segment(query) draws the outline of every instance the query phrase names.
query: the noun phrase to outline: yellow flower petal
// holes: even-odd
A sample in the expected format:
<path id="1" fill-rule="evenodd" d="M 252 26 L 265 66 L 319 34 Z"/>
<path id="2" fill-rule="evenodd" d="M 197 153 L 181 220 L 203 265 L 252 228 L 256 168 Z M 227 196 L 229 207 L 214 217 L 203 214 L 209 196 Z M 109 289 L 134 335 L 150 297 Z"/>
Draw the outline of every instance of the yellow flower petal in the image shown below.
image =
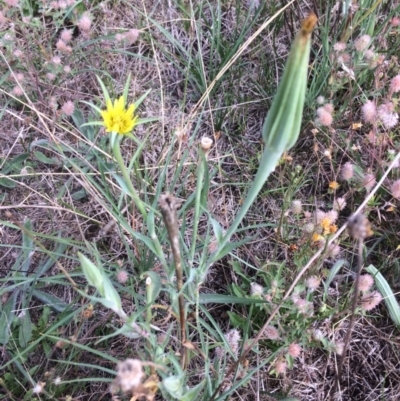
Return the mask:
<path id="1" fill-rule="evenodd" d="M 123 95 L 119 99 L 115 99 L 113 104 L 111 100 L 107 102 L 106 106 L 106 110 L 101 111 L 101 115 L 103 119 L 103 123 L 105 127 L 107 132 L 114 132 L 120 134 L 126 134 L 133 130 L 133 129 L 137 124 L 137 116 L 134 115 L 135 109 L 135 105 L 131 104 L 126 110 L 125 105 L 125 101 Z"/>

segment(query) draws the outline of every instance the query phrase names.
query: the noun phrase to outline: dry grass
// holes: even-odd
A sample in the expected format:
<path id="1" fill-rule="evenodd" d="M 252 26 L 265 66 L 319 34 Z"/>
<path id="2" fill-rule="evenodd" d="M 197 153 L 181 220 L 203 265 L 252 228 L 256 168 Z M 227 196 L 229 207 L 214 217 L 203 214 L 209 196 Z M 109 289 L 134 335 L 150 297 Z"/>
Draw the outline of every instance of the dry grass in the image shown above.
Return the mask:
<path id="1" fill-rule="evenodd" d="M 18 60 L 4 45 L 1 51 L 2 74 L 9 74 L 0 94 L 4 107 L 0 124 L 0 169 L 12 185 L 0 187 L 0 246 L 2 306 L 8 301 L 14 272 L 23 264 L 23 232 L 18 225 L 31 221 L 35 250 L 29 257 L 29 274 L 34 274 L 62 237 L 67 245 L 58 261 L 82 290 L 85 285 L 75 254 L 90 245 L 96 248 L 112 278 L 121 268 L 130 274 L 126 287 L 115 282 L 127 314 L 137 312 L 136 299 L 145 299 L 145 288 L 137 277 L 148 269 L 159 273 L 165 283 L 168 279 L 157 258 L 118 224 L 106 226 L 117 218 L 114 208 L 120 207 L 122 217 L 140 233 L 146 234 L 146 222 L 130 208 L 130 203 L 109 171 L 102 176 L 96 157 L 111 161 L 102 131 L 92 140 L 84 139 L 72 120 L 59 111 L 68 99 L 87 116 L 90 110 L 81 100 L 99 104 L 103 98 L 94 74 L 100 73 L 114 96 L 121 94 L 128 74 L 133 73 L 128 98 L 137 99 L 148 89 L 153 89 L 140 108 L 140 117 L 160 117 L 158 122 L 136 128 L 135 135 L 141 141 L 150 136 L 142 154 L 136 184 L 141 197 L 151 199 L 167 162 L 165 190 L 172 190 L 183 205 L 196 189 L 197 142 L 204 135 L 216 141 L 207 161 L 213 174 L 206 206 L 211 215 L 226 230 L 243 200 L 257 168 L 262 146 L 260 129 L 280 75 L 299 16 L 319 4 L 297 3 L 247 45 L 236 62 L 230 64 L 238 49 L 225 59 L 222 51 L 237 43 L 232 39 L 252 19 L 246 19 L 250 9 L 222 1 L 220 12 L 221 31 L 216 34 L 214 8 L 199 4 L 136 0 L 128 2 L 84 2 L 93 17 L 92 29 L 84 36 L 75 28 L 72 53 L 61 56 L 73 73 L 59 72 L 55 82 L 46 78 L 46 68 L 51 61 L 60 32 L 50 17 L 41 22 L 49 26 L 39 30 L 17 23 L 12 48 L 21 50 L 24 56 Z M 315 101 L 308 99 L 303 132 L 296 148 L 278 168 L 246 218 L 247 231 L 237 233 L 235 240 L 247 237 L 252 240 L 209 268 L 205 281 L 198 287 L 201 294 L 248 294 L 250 282 L 256 281 L 268 288 L 267 277 L 276 266 L 285 263 L 281 286 L 282 293 L 290 286 L 299 271 L 317 250 L 300 228 L 313 221 L 315 209 L 329 209 L 335 196 L 345 196 L 348 204 L 336 223 L 340 228 L 368 195 L 362 188 L 342 182 L 336 195 L 327 187 L 331 181 L 339 181 L 339 167 L 349 159 L 380 176 L 388 163 L 387 148 L 397 149 L 398 125 L 378 146 L 365 140 L 368 129 L 352 130 L 350 124 L 360 121 L 359 109 L 364 91 L 382 91 L 390 78 L 378 80 L 378 73 L 362 81 L 376 84 L 361 89 L 349 100 L 358 83 L 349 81 L 336 90 L 322 86 L 340 114 L 331 128 L 314 128 Z M 36 345 L 37 352 L 29 354 L 18 366 L 10 364 L 2 371 L 10 384 L 10 374 L 23 383 L 15 394 L 0 386 L 1 400 L 18 400 L 38 381 L 48 380 L 46 399 L 65 399 L 71 393 L 75 399 L 109 399 L 108 391 L 116 361 L 126 357 L 146 360 L 145 341 L 116 336 L 94 345 L 121 324 L 111 311 L 97 304 L 93 316 L 82 315 L 88 302 L 63 281 L 63 274 L 54 262 L 40 282 L 40 290 L 74 307 L 74 317 L 59 324 L 60 312 L 52 310 L 44 326 L 40 322 L 44 302 L 32 296 L 27 305 L 16 304 L 17 315 L 26 307 L 36 328 L 33 343 L 50 327 L 56 327 L 51 340 L 42 338 Z M 319 329 L 330 344 L 345 338 L 351 276 L 351 268 L 334 284 L 333 295 L 326 301 L 320 288 L 312 301 L 316 311 L 325 306 L 337 310 L 329 316 L 321 313 L 310 324 L 309 342 L 292 368 L 278 378 L 270 374 L 270 364 L 264 366 L 229 398 L 233 400 L 269 400 L 284 394 L 303 400 L 326 400 L 334 382 L 339 355 L 313 338 L 310 330 Z M 399 392 L 399 333 L 382 304 L 378 309 L 357 319 L 336 400 L 397 400 Z M 367 205 L 377 235 L 367 243 L 367 261 L 386 268 L 395 265 L 387 280 L 396 284 L 398 214 L 395 199 L 390 199 L 388 182 Z M 254 313 L 244 304 L 206 304 L 209 315 L 225 334 L 232 326 L 232 312 L 245 319 L 253 319 L 254 327 L 246 327 L 251 338 L 271 310 Z M 166 294 L 159 295 L 153 323 L 167 336 L 169 349 L 179 349 L 178 324 Z M 279 346 L 263 341 L 258 353 L 249 353 L 246 369 L 255 368 Z M 189 365 L 191 387 L 204 378 L 204 358 L 199 351 Z M 15 329 L 12 343 L 0 349 L 0 367 L 13 359 L 19 346 Z M 132 46 L 115 40 L 114 34 L 133 27 L 140 30 L 140 37 Z M 349 237 L 340 236 L 341 258 L 355 264 L 354 248 Z M 185 212 L 186 229 L 182 241 L 191 247 L 195 212 L 190 207 Z M 276 10 L 264 10 L 238 44 L 243 44 Z M 25 67 L 24 96 L 13 98 L 14 75 Z M 298 219 L 288 212 L 292 199 L 301 199 L 309 215 Z M 329 258 L 312 266 L 311 272 L 324 278 L 336 260 Z M 192 311 L 188 318 L 192 332 L 190 340 L 200 350 L 202 338 L 196 331 L 196 314 Z M 138 147 L 132 140 L 123 142 L 122 153 L 128 162 Z M 201 243 L 205 244 L 209 215 L 203 214 L 199 222 Z M 391 76 L 400 67 L 393 57 L 379 72 Z M 315 36 L 315 55 L 322 57 L 322 27 Z M 207 357 L 213 360 L 218 339 L 211 336 Z M 386 50 L 390 47 L 381 36 L 375 46 Z M 57 388 L 50 382 L 60 375 L 65 384 Z M 37 158 L 35 150 L 52 159 L 51 164 Z M 97 377 L 97 381 L 78 383 L 75 379 Z M 27 153 L 26 160 L 12 164 L 16 157 Z M 73 27 L 74 16 L 64 21 L 64 26 Z M 92 148 L 97 155 L 82 164 Z M 93 349 L 110 356 L 109 360 L 88 350 Z M 282 335 L 290 331 L 282 317 Z M 313 86 L 311 96 L 324 94 Z M 355 151 L 351 146 L 362 144 L 362 152 Z M 212 46 L 222 40 L 220 53 Z M 75 158 L 77 165 L 67 165 L 66 160 Z M 107 183 L 103 190 L 95 184 L 99 182 Z M 79 347 L 67 346 L 70 341 L 79 343 Z M 62 146 L 64 151 L 55 151 L 55 145 Z M 89 365 L 104 367 L 101 372 Z M 317 70 L 318 56 L 312 61 Z M 200 318 L 207 319 L 206 313 L 201 311 Z M 201 264 L 195 257 L 194 268 Z M 113 195 L 113 205 L 106 191 Z M 389 180 L 397 179 L 395 171 Z M 66 341 L 61 347 L 57 339 Z"/>

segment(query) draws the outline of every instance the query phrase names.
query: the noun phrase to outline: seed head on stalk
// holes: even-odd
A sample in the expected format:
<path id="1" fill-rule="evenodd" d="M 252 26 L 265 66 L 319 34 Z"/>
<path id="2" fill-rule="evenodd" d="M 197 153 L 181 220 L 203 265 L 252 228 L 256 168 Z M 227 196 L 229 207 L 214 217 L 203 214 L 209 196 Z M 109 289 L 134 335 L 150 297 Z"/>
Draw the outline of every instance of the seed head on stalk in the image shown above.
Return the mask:
<path id="1" fill-rule="evenodd" d="M 307 75 L 311 42 L 311 33 L 317 22 L 317 18 L 313 12 L 302 22 L 302 26 L 292 45 L 282 78 L 262 129 L 262 135 L 265 145 L 263 155 L 253 183 L 241 208 L 232 224 L 219 242 L 217 250 L 211 257 L 210 262 L 215 262 L 232 250 L 232 245 L 227 245 L 260 191 L 270 175 L 278 164 L 284 152 L 289 150 L 296 142 L 300 132 L 307 82 Z"/>

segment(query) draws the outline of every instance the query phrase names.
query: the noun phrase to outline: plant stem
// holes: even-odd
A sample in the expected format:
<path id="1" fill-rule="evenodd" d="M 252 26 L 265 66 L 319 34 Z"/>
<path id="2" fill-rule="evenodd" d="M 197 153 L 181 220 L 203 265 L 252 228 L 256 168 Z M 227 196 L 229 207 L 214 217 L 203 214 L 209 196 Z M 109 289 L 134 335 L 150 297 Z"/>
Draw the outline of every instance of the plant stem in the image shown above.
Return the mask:
<path id="1" fill-rule="evenodd" d="M 219 245 L 219 250 L 215 255 L 211 257 L 211 262 L 215 262 L 219 259 L 224 247 L 230 240 L 232 236 L 236 231 L 246 214 L 258 195 L 269 176 L 275 169 L 284 151 L 280 151 L 265 149 L 255 178 L 244 202 L 235 219 L 227 231 Z"/>
<path id="2" fill-rule="evenodd" d="M 359 285 L 360 277 L 363 265 L 363 249 L 364 239 L 361 237 L 358 241 L 358 259 L 356 276 L 354 293 L 351 311 L 351 316 L 344 343 L 343 351 L 338 365 L 336 377 L 335 381 L 331 395 L 334 397 L 336 392 L 339 387 L 341 378 L 344 361 L 346 357 L 346 353 L 350 340 L 352 331 L 354 324 L 356 313 L 358 297 L 359 297 Z"/>
<path id="3" fill-rule="evenodd" d="M 118 136 L 114 142 L 112 147 L 114 156 L 118 164 L 125 182 L 130 192 L 130 194 L 134 202 L 140 211 L 144 219 L 148 218 L 147 217 L 147 213 L 145 207 L 143 203 L 140 199 L 138 194 L 133 185 L 130 178 L 129 173 L 126 167 L 121 153 L 120 146 L 120 139 Z"/>
<path id="4" fill-rule="evenodd" d="M 179 306 L 180 324 L 181 352 L 181 367 L 185 370 L 187 357 L 186 356 L 187 350 L 185 346 L 186 340 L 186 328 L 185 305 L 184 296 L 182 292 L 183 282 L 183 278 L 181 256 L 179 242 L 179 228 L 177 212 L 177 205 L 174 197 L 170 194 L 167 193 L 160 196 L 159 203 L 160 209 L 168 232 L 173 254 L 177 282 L 178 302 Z"/>

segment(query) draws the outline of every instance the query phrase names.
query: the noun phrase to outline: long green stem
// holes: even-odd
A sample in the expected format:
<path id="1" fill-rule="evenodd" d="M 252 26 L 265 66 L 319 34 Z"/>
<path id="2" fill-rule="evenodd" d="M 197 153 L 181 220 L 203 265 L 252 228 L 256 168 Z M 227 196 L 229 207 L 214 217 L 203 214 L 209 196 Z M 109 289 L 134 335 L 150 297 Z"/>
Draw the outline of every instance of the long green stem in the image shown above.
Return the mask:
<path id="1" fill-rule="evenodd" d="M 130 178 L 128 170 L 125 165 L 120 149 L 120 140 L 118 137 L 113 144 L 113 153 L 121 171 L 123 177 L 133 199 L 136 205 L 139 209 L 144 219 L 148 218 L 147 217 L 147 213 L 144 204 L 140 199 L 138 194 L 133 185 Z"/>
<path id="2" fill-rule="evenodd" d="M 193 223 L 193 233 L 192 242 L 189 261 L 192 265 L 193 262 L 196 248 L 198 229 L 200 215 L 201 201 L 202 192 L 204 187 L 204 183 L 203 183 L 205 172 L 205 168 L 207 168 L 207 163 L 205 157 L 204 152 L 201 148 L 199 151 L 199 162 L 197 170 L 197 183 L 196 188 L 195 207 Z"/>
<path id="3" fill-rule="evenodd" d="M 264 152 L 257 174 L 245 200 L 235 219 L 219 244 L 219 251 L 211 257 L 211 263 L 219 259 L 224 247 L 230 240 L 233 235 L 258 195 L 269 176 L 275 169 L 284 151 L 268 150 L 267 148 Z"/>

